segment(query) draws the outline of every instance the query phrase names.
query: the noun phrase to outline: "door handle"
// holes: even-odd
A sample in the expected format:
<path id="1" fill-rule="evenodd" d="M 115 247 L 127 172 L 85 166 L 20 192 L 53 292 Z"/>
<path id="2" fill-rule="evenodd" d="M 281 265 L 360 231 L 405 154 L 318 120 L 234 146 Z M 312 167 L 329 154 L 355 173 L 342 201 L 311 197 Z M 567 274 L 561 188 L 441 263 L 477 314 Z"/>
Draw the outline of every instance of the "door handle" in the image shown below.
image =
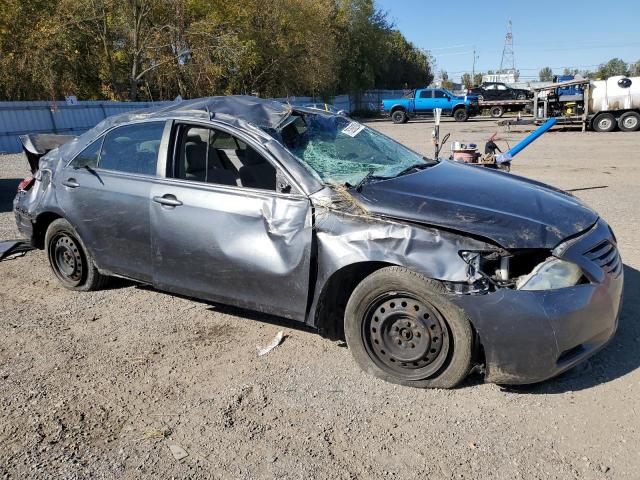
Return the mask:
<path id="1" fill-rule="evenodd" d="M 164 205 L 174 207 L 183 205 L 183 202 L 179 201 L 174 195 L 168 194 L 166 194 L 162 196 L 154 196 L 153 199 L 154 202 Z"/>
<path id="2" fill-rule="evenodd" d="M 80 185 L 76 180 L 75 178 L 70 178 L 66 180 L 61 182 L 62 184 L 63 185 L 70 188 L 75 188 L 80 186 Z"/>

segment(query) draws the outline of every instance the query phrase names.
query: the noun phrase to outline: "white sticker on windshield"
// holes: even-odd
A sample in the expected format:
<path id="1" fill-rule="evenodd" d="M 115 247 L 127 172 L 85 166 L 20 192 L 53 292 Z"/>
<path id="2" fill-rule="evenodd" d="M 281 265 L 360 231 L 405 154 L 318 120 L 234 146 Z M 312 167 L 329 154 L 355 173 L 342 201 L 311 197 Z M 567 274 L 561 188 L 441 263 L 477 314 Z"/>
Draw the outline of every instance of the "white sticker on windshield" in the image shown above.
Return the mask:
<path id="1" fill-rule="evenodd" d="M 360 124 L 357 122 L 350 122 L 349 125 L 342 130 L 342 132 L 351 137 L 355 137 L 357 135 L 364 129 L 364 125 Z"/>

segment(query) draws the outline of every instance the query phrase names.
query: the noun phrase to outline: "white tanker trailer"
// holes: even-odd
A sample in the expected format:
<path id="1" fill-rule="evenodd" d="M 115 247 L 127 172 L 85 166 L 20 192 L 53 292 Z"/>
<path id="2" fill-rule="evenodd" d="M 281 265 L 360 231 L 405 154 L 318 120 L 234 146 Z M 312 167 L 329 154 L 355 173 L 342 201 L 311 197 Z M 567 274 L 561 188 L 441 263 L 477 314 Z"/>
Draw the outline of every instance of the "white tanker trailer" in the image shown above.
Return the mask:
<path id="1" fill-rule="evenodd" d="M 557 83 L 534 89 L 534 119 L 535 123 L 541 123 L 550 118 L 556 118 L 558 124 L 582 124 L 583 129 L 590 128 L 599 132 L 609 132 L 618 128 L 623 131 L 635 131 L 640 129 L 640 77 L 613 76 L 605 80 L 598 80 L 578 79 Z M 582 94 L 569 96 L 558 95 L 558 91 L 573 86 L 577 86 L 582 89 Z"/>

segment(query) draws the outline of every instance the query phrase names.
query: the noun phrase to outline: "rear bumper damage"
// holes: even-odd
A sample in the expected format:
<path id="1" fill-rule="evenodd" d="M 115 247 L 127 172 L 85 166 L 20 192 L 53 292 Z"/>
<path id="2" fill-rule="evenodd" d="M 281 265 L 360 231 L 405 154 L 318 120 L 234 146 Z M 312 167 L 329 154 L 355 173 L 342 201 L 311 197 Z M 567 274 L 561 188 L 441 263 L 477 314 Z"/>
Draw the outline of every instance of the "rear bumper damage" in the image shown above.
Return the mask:
<path id="1" fill-rule="evenodd" d="M 33 243 L 33 234 L 34 230 L 32 218 L 31 216 L 23 204 L 24 202 L 24 198 L 27 194 L 27 192 L 19 192 L 14 199 L 13 204 L 13 209 L 16 221 L 16 225 L 20 233 L 27 238 Z"/>

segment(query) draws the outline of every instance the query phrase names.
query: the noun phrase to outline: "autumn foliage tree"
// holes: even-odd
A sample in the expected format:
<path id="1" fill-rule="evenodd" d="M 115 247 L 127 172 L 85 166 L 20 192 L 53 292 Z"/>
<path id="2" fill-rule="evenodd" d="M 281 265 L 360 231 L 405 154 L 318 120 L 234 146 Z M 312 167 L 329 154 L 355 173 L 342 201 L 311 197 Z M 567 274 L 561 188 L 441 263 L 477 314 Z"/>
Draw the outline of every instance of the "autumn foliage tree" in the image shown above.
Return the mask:
<path id="1" fill-rule="evenodd" d="M 122 100 L 190 98 L 209 95 L 244 93 L 265 96 L 307 95 L 328 96 L 338 93 L 353 93 L 372 88 L 411 88 L 426 85 L 432 80 L 429 55 L 414 46 L 390 24 L 384 13 L 376 9 L 372 0 L 161 0 L 3 0 L 0 4 L 0 100 L 58 99 L 70 94 L 85 99 L 115 99 Z"/>

